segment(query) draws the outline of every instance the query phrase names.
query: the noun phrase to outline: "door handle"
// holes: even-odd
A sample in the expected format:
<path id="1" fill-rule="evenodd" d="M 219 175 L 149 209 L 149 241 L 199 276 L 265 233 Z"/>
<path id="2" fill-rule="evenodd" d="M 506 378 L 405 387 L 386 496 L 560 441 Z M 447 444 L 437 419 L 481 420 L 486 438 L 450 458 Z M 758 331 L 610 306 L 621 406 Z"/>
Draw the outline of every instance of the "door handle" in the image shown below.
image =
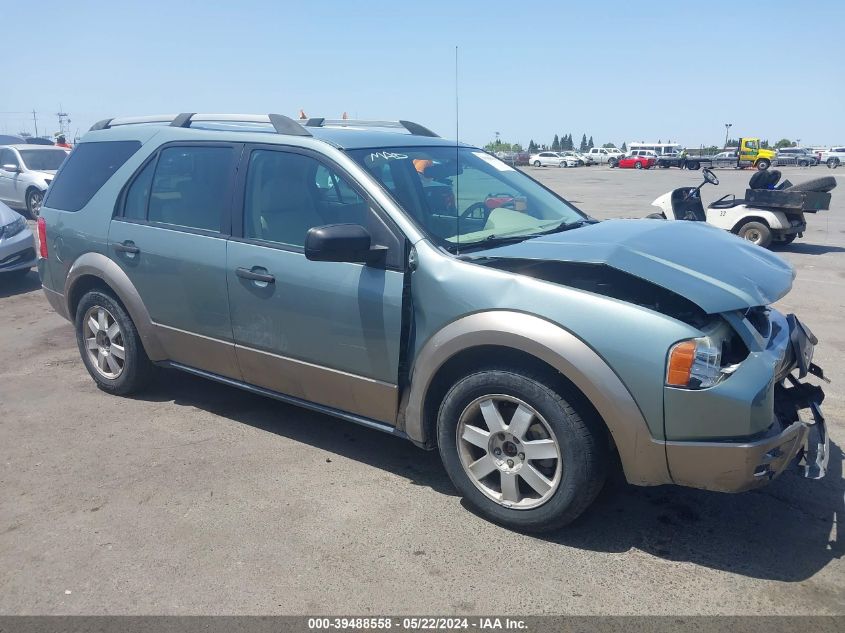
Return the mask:
<path id="1" fill-rule="evenodd" d="M 267 273 L 262 273 L 242 267 L 238 267 L 236 270 L 236 275 L 241 278 L 249 280 L 267 283 L 274 283 L 275 279 L 274 275 Z"/>
<path id="2" fill-rule="evenodd" d="M 115 251 L 127 253 L 132 254 L 136 254 L 140 253 L 140 249 L 131 241 L 128 240 L 121 243 L 117 243 L 113 244 Z"/>

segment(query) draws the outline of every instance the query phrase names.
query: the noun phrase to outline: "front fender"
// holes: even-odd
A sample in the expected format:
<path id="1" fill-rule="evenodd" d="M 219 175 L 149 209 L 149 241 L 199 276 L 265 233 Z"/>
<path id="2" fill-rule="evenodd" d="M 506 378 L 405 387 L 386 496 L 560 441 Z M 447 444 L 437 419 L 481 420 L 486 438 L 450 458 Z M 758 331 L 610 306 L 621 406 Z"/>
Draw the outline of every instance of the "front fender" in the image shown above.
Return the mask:
<path id="1" fill-rule="evenodd" d="M 76 259 L 69 269 L 64 288 L 64 299 L 71 320 L 75 319 L 70 304 L 77 283 L 84 278 L 90 276 L 96 277 L 108 285 L 126 308 L 138 332 L 145 350 L 149 358 L 154 361 L 166 360 L 166 355 L 153 326 L 151 318 L 136 288 L 124 271 L 113 261 L 101 253 L 88 252 Z"/>
<path id="2" fill-rule="evenodd" d="M 404 431 L 415 441 L 421 444 L 430 443 L 424 425 L 424 403 L 426 394 L 439 369 L 451 358 L 460 352 L 482 346 L 507 347 L 527 353 L 555 368 L 575 385 L 591 402 L 603 419 L 615 442 L 627 480 L 636 485 L 657 485 L 671 482 L 666 464 L 664 443 L 653 439 L 643 416 L 632 396 L 619 378 L 597 353 L 569 331 L 541 318 L 523 313 L 505 310 L 482 312 L 463 317 L 448 324 L 431 337 L 421 349 L 415 361 L 404 416 Z"/>

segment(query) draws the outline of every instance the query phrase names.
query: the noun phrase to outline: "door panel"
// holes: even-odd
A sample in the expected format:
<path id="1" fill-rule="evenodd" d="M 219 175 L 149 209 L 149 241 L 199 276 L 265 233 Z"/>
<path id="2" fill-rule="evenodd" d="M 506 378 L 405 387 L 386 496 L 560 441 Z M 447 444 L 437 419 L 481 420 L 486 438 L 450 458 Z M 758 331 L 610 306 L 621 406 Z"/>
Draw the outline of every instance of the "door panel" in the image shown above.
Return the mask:
<path id="1" fill-rule="evenodd" d="M 142 298 L 169 359 L 229 377 L 240 378 L 232 340 L 232 331 L 228 307 L 226 277 L 226 241 L 224 237 L 203 235 L 156 226 L 115 220 L 111 225 L 109 237 L 109 255 L 127 274 Z M 126 243 L 139 249 L 138 253 L 125 252 Z"/>
<path id="2" fill-rule="evenodd" d="M 351 263 L 309 261 L 302 251 L 308 229 L 332 223 L 362 224 L 371 233 L 373 243 L 388 247 L 388 262 L 403 254 L 397 235 L 375 211 L 374 203 L 336 167 L 310 151 L 257 146 L 249 149 L 237 199 L 243 202 L 242 211 L 233 223 L 233 234 L 243 236 L 229 241 L 227 252 L 227 277 L 233 335 L 244 380 L 268 389 L 391 424 L 396 420 L 404 273 L 390 268 Z"/>
<path id="3" fill-rule="evenodd" d="M 403 273 L 356 264 L 308 261 L 302 253 L 231 240 L 228 246 L 228 281 L 233 331 L 244 380 L 272 390 L 391 423 L 395 419 L 402 306 Z M 239 267 L 273 274 L 275 281 L 271 283 L 239 277 L 236 272 Z"/>
<path id="4" fill-rule="evenodd" d="M 109 256 L 124 270 L 143 300 L 168 359 L 235 379 L 241 376 L 234 349 L 226 279 L 226 253 L 235 167 L 241 145 L 192 142 L 165 145 L 154 154 L 137 173 L 121 198 L 121 216 L 111 222 L 108 242 Z"/>

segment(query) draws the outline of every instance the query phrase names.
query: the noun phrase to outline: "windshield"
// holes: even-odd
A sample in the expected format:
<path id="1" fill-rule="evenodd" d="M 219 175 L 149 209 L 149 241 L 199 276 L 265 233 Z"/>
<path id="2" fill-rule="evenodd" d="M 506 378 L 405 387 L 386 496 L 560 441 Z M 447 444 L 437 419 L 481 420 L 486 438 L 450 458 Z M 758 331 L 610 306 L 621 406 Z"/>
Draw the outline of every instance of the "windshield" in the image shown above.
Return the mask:
<path id="1" fill-rule="evenodd" d="M 37 171 L 54 171 L 58 169 L 68 155 L 66 151 L 60 149 L 52 150 L 25 150 L 18 150 L 27 169 Z"/>
<path id="2" fill-rule="evenodd" d="M 529 236 L 551 230 L 555 227 L 584 220 L 586 216 L 526 175 L 483 151 L 471 148 L 442 147 L 398 147 L 381 149 L 351 150 L 347 152 L 384 186 L 422 230 L 437 243 L 453 251 L 470 245 L 489 244 L 496 238 Z"/>

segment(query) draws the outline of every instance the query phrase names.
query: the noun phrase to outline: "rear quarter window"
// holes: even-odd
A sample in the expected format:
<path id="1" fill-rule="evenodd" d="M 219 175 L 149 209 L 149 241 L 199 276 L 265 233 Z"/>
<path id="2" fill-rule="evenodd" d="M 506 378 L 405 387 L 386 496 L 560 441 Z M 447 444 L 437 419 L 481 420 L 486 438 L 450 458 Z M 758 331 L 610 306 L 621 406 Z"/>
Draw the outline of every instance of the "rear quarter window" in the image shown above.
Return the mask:
<path id="1" fill-rule="evenodd" d="M 62 166 L 49 190 L 45 205 L 51 208 L 73 212 L 78 211 L 88 203 L 94 195 L 106 182 L 141 146 L 140 141 L 107 141 L 83 143 L 77 146 Z"/>

